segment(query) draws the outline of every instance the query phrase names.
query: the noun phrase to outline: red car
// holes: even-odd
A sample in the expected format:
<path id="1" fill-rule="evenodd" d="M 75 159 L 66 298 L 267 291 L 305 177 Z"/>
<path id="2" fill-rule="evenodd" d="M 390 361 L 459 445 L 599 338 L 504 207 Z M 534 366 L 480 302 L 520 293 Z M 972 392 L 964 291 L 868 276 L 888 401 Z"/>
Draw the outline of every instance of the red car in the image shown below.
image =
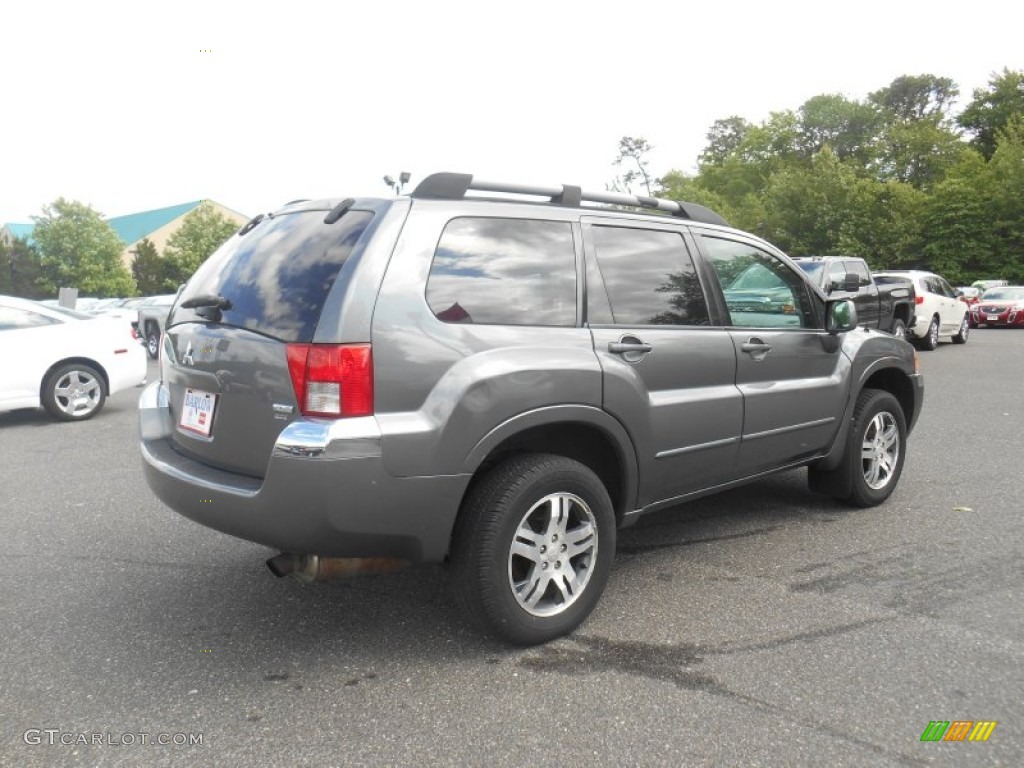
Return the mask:
<path id="1" fill-rule="evenodd" d="M 986 289 L 979 302 L 971 306 L 972 319 L 979 325 L 998 326 L 1024 326 L 1024 286 L 1008 286 Z"/>
<path id="2" fill-rule="evenodd" d="M 956 289 L 958 297 L 968 305 L 969 309 L 978 303 L 983 292 L 982 288 L 975 286 L 961 286 Z M 970 327 L 977 327 L 977 323 L 975 315 L 972 311 L 968 316 Z"/>

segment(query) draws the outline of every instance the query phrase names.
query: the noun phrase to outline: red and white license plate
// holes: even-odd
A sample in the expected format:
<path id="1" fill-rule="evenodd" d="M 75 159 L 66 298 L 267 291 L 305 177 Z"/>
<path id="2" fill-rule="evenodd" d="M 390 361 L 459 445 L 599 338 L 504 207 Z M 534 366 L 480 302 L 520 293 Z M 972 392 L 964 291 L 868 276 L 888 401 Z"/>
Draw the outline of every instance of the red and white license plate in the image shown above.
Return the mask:
<path id="1" fill-rule="evenodd" d="M 212 421 L 217 395 L 198 390 L 187 388 L 185 392 L 179 424 L 181 428 L 206 436 L 210 436 Z"/>

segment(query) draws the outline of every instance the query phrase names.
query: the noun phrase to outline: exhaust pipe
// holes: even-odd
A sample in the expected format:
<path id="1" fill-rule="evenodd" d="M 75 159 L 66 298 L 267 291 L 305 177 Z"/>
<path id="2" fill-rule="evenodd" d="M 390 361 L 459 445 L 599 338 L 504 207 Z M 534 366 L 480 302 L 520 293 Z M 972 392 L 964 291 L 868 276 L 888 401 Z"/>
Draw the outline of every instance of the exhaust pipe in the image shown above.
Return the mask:
<path id="1" fill-rule="evenodd" d="M 410 565 L 409 561 L 397 558 L 379 557 L 353 558 L 340 558 L 320 557 L 316 555 L 300 555 L 289 553 L 282 553 L 265 561 L 269 569 L 276 577 L 290 576 L 304 583 L 325 582 L 331 579 L 394 572 L 402 570 Z"/>

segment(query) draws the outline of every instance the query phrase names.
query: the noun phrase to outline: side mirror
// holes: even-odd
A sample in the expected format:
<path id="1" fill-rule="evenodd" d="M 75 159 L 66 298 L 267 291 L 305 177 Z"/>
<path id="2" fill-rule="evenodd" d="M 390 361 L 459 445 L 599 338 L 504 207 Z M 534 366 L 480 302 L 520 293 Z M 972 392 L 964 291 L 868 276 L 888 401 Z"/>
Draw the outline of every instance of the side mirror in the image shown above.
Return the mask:
<path id="1" fill-rule="evenodd" d="M 850 292 L 855 293 L 859 291 L 860 283 L 858 275 L 854 273 L 846 273 L 843 285 L 843 290 L 846 292 Z"/>
<path id="2" fill-rule="evenodd" d="M 841 299 L 833 301 L 829 301 L 826 306 L 826 330 L 831 336 L 857 328 L 857 314 L 854 302 L 848 299 Z"/>

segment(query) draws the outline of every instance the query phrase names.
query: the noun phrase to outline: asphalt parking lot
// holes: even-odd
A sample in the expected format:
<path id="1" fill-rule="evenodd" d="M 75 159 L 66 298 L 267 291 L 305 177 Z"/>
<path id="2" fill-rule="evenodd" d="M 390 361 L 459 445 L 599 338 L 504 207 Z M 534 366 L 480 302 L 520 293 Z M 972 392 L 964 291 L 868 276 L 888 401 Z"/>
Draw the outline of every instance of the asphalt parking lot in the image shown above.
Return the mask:
<path id="1" fill-rule="evenodd" d="M 982 328 L 962 347 L 945 344 L 921 357 L 927 399 L 896 495 L 880 508 L 853 511 L 806 491 L 805 471 L 793 472 L 647 518 L 622 534 L 610 584 L 594 615 L 572 636 L 536 649 L 515 649 L 483 638 L 466 625 L 446 590 L 445 570 L 435 566 L 317 586 L 273 578 L 263 564 L 272 551 L 204 529 L 163 508 L 143 482 L 135 436 L 135 391 L 116 395 L 96 419 L 80 424 L 55 424 L 42 411 L 0 414 L 0 626 L 0 766 L 330 765 L 739 765 L 750 766 L 1023 765 L 1024 761 L 1024 535 L 1021 523 L 1024 332 Z M 929 743 L 919 740 L 930 721 L 987 720 L 999 723 L 985 742 Z"/>

